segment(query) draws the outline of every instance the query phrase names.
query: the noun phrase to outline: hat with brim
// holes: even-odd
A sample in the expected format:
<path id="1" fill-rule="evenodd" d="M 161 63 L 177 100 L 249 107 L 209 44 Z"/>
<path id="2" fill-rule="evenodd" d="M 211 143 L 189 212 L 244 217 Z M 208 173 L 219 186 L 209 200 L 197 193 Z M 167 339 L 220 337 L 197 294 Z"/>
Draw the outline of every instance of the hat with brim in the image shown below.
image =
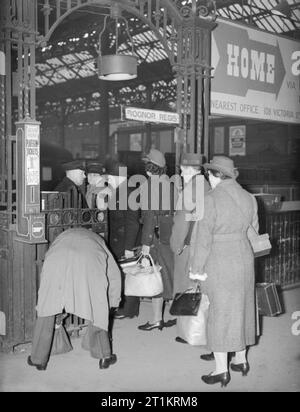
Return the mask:
<path id="1" fill-rule="evenodd" d="M 101 175 L 105 173 L 105 169 L 103 165 L 103 164 L 95 162 L 93 163 L 89 163 L 87 166 L 87 173 L 101 174 L 99 175 Z"/>
<path id="2" fill-rule="evenodd" d="M 165 167 L 166 163 L 165 157 L 163 153 L 156 149 L 151 149 L 149 153 L 141 159 L 145 162 L 150 162 L 162 168 Z"/>
<path id="3" fill-rule="evenodd" d="M 190 153 L 182 153 L 180 161 L 180 165 L 183 166 L 201 167 L 204 161 L 204 156 L 200 155 L 202 154 Z"/>
<path id="4" fill-rule="evenodd" d="M 233 178 L 233 179 L 237 178 L 239 174 L 237 169 L 234 167 L 234 163 L 233 160 L 225 156 L 214 156 L 212 160 L 208 163 L 206 163 L 203 165 L 206 170 L 213 170 L 218 171 L 229 177 Z"/>
<path id="5" fill-rule="evenodd" d="M 81 170 L 85 171 L 85 167 L 82 161 L 78 160 L 75 160 L 62 164 L 62 166 L 65 171 L 74 170 Z"/>

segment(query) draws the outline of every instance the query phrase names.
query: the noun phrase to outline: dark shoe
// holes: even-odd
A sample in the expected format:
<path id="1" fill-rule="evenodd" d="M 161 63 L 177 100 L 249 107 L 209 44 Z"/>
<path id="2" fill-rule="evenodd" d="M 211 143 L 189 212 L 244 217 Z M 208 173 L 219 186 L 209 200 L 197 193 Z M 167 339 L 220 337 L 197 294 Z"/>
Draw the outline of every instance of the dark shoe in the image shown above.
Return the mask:
<path id="1" fill-rule="evenodd" d="M 225 372 L 220 374 L 214 375 L 210 374 L 208 375 L 204 375 L 200 378 L 207 384 L 210 384 L 221 383 L 221 387 L 226 387 L 226 386 L 230 381 L 230 376 L 229 372 Z"/>
<path id="2" fill-rule="evenodd" d="M 171 327 L 175 325 L 176 325 L 177 321 L 177 319 L 170 319 L 172 320 L 168 320 L 167 322 L 164 322 L 163 326 L 166 327 Z"/>
<path id="3" fill-rule="evenodd" d="M 102 358 L 99 361 L 99 368 L 102 369 L 106 369 L 111 365 L 115 364 L 117 361 L 117 356 L 114 354 L 112 354 L 112 355 L 108 357 Z"/>
<path id="4" fill-rule="evenodd" d="M 176 342 L 187 344 L 188 342 L 180 337 L 178 335 L 175 339 Z"/>
<path id="5" fill-rule="evenodd" d="M 120 319 L 129 318 L 131 319 L 135 317 L 136 316 L 138 315 L 127 316 L 122 314 L 115 314 L 114 317 L 116 319 Z"/>
<path id="6" fill-rule="evenodd" d="M 249 371 L 250 367 L 248 362 L 244 362 L 246 363 L 235 364 L 233 363 L 232 362 L 230 366 L 232 371 L 239 372 L 241 372 L 243 376 L 246 376 Z"/>
<path id="7" fill-rule="evenodd" d="M 34 364 L 32 361 L 30 356 L 28 356 L 27 361 L 28 365 L 36 367 L 39 370 L 46 370 L 47 366 L 47 364 Z"/>
<path id="8" fill-rule="evenodd" d="M 214 360 L 214 354 L 212 351 L 211 353 L 207 354 L 200 355 L 200 357 L 202 360 L 209 361 Z"/>
<path id="9" fill-rule="evenodd" d="M 142 325 L 138 326 L 138 329 L 146 331 L 150 331 L 157 328 L 158 329 L 161 331 L 163 329 L 164 325 L 162 320 L 154 323 L 150 323 L 148 322 Z"/>

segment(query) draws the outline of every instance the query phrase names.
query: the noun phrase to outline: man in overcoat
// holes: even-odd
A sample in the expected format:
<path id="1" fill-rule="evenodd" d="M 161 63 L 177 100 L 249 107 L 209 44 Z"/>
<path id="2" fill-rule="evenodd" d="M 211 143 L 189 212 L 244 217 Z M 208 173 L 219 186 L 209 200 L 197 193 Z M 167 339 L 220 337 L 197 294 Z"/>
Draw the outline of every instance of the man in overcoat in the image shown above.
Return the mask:
<path id="1" fill-rule="evenodd" d="M 89 321 L 89 328 L 88 332 L 92 357 L 100 357 L 99 368 L 105 368 L 116 362 L 116 355 L 111 353 L 110 341 L 108 336 L 110 308 L 117 308 L 120 302 L 121 284 L 120 271 L 113 257 L 100 236 L 90 230 L 83 228 L 72 228 L 61 233 L 51 245 L 46 255 L 41 274 L 41 281 L 38 295 L 37 312 L 38 316 L 34 331 L 31 355 L 28 359 L 28 364 L 40 370 L 46 369 L 51 350 L 56 316 L 64 312 L 75 315 Z"/>
<path id="2" fill-rule="evenodd" d="M 88 208 L 88 205 L 86 201 L 84 192 L 82 188 L 86 177 L 85 171 L 85 167 L 82 161 L 78 160 L 74 160 L 63 164 L 62 166 L 65 171 L 66 175 L 60 183 L 56 186 L 55 191 L 68 193 L 69 198 L 68 203 L 69 203 L 68 207 L 73 208 Z"/>
<path id="3" fill-rule="evenodd" d="M 132 210 L 128 204 L 128 199 L 133 188 L 128 187 L 127 170 L 125 165 L 116 160 L 112 159 L 105 164 L 110 192 L 108 199 L 108 212 L 109 234 L 109 246 L 116 259 L 119 260 L 124 257 L 129 258 L 134 257 L 134 248 L 138 245 L 138 241 L 140 229 L 140 210 Z M 115 318 L 120 319 L 127 318 L 132 318 L 139 315 L 140 298 L 135 296 L 126 296 L 123 294 L 119 309 L 115 314 Z M 123 275 L 123 282 L 125 280 Z"/>

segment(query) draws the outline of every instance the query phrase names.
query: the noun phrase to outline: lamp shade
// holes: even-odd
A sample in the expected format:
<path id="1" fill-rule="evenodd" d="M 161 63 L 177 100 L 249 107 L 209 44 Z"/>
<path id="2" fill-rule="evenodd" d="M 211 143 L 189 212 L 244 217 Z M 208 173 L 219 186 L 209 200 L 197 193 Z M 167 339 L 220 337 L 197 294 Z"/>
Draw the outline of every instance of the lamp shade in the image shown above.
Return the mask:
<path id="1" fill-rule="evenodd" d="M 133 79 L 137 77 L 137 57 L 133 55 L 121 55 L 117 54 L 115 55 L 111 55 L 99 56 L 98 61 L 98 77 L 103 80 L 117 81 L 128 80 Z"/>

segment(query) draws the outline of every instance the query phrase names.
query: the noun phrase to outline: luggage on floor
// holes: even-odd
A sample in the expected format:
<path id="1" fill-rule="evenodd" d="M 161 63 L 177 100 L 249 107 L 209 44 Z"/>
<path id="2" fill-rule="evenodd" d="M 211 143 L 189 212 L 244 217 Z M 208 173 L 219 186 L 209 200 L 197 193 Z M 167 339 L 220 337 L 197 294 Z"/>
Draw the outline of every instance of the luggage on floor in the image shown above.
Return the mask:
<path id="1" fill-rule="evenodd" d="M 256 283 L 256 295 L 258 310 L 259 314 L 263 316 L 274 316 L 278 315 L 282 313 L 282 309 L 277 290 L 275 283 Z"/>

